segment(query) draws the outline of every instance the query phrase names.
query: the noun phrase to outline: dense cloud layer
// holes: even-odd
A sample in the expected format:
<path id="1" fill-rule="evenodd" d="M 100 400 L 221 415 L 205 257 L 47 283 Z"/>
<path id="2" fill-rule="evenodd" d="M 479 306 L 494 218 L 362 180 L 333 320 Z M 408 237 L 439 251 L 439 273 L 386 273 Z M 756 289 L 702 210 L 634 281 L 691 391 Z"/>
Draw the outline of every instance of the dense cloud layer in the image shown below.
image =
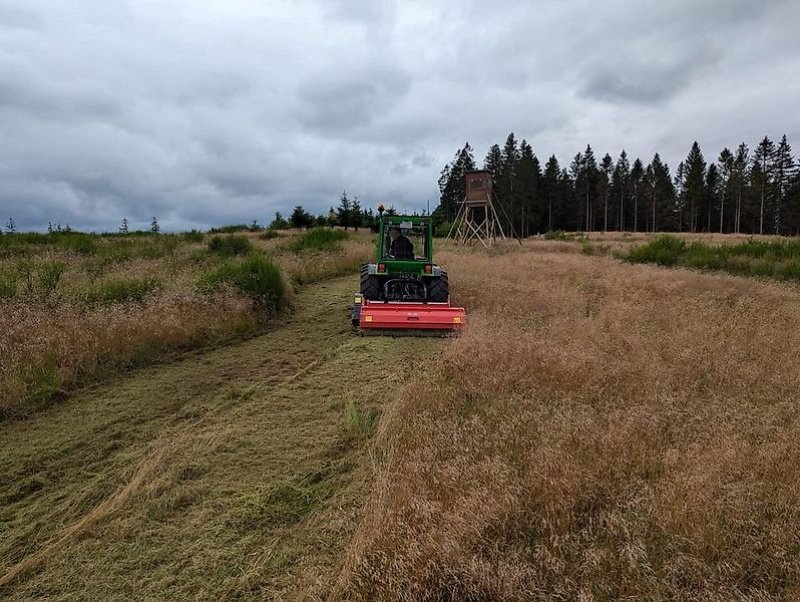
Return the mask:
<path id="1" fill-rule="evenodd" d="M 467 139 L 480 155 L 511 131 L 529 140 L 540 157 L 555 153 L 565 162 L 590 141 L 598 153 L 618 154 L 623 145 L 631 155 L 648 158 L 657 150 L 674 166 L 696 138 L 712 160 L 723 146 L 756 141 L 766 133 L 800 141 L 800 79 L 799 3 L 791 0 L 753 2 L 741 0 L 612 2 L 544 0 L 525 4 L 509 0 L 444 2 L 369 0 L 172 0 L 168 2 L 107 0 L 4 0 L 0 14 L 0 218 L 13 217 L 23 228 L 42 228 L 48 220 L 91 228 L 115 228 L 125 215 L 134 226 L 145 226 L 155 214 L 167 230 L 270 217 L 299 203 L 316 212 L 325 211 L 345 188 L 367 205 L 382 200 L 410 210 L 436 202 L 438 170 Z"/>

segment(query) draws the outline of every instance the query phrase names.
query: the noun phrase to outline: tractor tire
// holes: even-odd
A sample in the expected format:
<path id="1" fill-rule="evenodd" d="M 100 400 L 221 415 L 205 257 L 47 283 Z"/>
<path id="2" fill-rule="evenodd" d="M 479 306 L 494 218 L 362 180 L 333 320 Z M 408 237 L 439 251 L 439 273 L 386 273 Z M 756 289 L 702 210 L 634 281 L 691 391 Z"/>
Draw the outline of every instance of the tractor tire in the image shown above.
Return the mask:
<path id="1" fill-rule="evenodd" d="M 381 295 L 381 282 L 379 276 L 368 274 L 368 264 L 364 264 L 361 269 L 360 284 L 360 293 L 362 297 L 368 300 L 379 300 Z"/>
<path id="2" fill-rule="evenodd" d="M 447 273 L 442 270 L 441 276 L 430 279 L 428 286 L 428 302 L 447 302 L 449 299 L 449 286 Z"/>

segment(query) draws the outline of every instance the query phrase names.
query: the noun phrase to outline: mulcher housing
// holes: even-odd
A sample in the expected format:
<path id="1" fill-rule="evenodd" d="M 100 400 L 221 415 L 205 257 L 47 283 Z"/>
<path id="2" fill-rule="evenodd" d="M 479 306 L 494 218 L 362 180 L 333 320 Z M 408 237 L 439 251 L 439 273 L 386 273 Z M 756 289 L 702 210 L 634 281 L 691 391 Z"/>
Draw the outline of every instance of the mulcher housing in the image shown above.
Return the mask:
<path id="1" fill-rule="evenodd" d="M 363 331 L 387 330 L 392 331 L 432 331 L 444 333 L 459 329 L 465 324 L 466 318 L 463 308 L 451 307 L 449 301 L 449 284 L 446 271 L 433 262 L 433 246 L 432 223 L 427 216 L 398 216 L 380 215 L 375 260 L 361 267 L 360 293 L 357 297 L 353 313 L 353 324 Z"/>

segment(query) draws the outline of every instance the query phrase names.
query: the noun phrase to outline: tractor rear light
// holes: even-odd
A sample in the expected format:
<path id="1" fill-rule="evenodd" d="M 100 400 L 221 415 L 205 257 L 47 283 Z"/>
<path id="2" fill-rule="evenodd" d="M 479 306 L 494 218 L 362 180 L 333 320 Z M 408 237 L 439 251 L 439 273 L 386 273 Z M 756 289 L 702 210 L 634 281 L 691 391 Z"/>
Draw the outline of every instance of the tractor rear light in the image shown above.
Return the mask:
<path id="1" fill-rule="evenodd" d="M 377 266 L 377 271 L 380 272 L 384 272 L 385 270 L 385 264 L 381 263 L 380 262 Z"/>
<path id="2" fill-rule="evenodd" d="M 432 265 L 430 264 L 426 264 L 424 267 L 424 271 L 427 275 L 428 274 L 432 273 Z"/>
<path id="3" fill-rule="evenodd" d="M 462 318 L 459 316 L 454 316 L 453 319 L 453 323 L 456 324 L 461 324 L 462 322 Z"/>

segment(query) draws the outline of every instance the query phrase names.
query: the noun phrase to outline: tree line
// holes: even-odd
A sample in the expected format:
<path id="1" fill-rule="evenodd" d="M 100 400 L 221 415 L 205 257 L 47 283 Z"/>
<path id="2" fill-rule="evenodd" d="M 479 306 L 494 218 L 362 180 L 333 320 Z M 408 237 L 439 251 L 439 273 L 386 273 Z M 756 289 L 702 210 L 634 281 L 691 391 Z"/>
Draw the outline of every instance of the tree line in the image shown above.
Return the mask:
<path id="1" fill-rule="evenodd" d="M 767 136 L 752 150 L 743 142 L 734 151 L 724 147 L 715 161 L 707 161 L 698 143 L 693 143 L 685 159 L 680 162 L 673 173 L 657 152 L 647 165 L 639 158 L 631 159 L 624 149 L 615 161 L 607 152 L 599 161 L 591 145 L 574 156 L 568 166 L 561 165 L 556 156 L 551 154 L 543 166 L 530 144 L 510 133 L 502 148 L 497 144 L 491 145 L 481 167 L 492 171 L 495 199 L 514 234 L 522 237 L 553 230 L 580 231 L 676 231 L 800 235 L 800 172 L 785 134 L 777 144 Z M 439 177 L 440 204 L 433 215 L 439 221 L 452 222 L 465 195 L 464 173 L 478 168 L 470 144 L 466 143 L 443 169 Z"/>

